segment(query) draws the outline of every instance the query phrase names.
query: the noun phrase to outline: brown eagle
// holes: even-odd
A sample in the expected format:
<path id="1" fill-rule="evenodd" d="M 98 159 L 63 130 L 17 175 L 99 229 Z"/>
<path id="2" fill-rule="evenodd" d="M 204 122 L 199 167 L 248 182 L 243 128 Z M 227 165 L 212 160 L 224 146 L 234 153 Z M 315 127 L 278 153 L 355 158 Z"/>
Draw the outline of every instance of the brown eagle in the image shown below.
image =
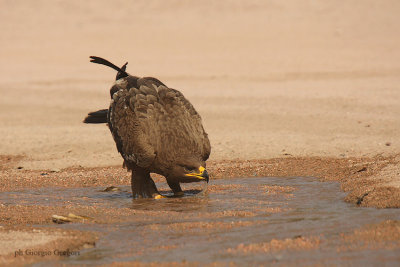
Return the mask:
<path id="1" fill-rule="evenodd" d="M 107 123 L 116 144 L 118 150 L 124 160 L 123 166 L 132 171 L 131 185 L 134 198 L 162 198 L 149 174 L 156 173 L 164 176 L 169 186 L 176 196 L 184 195 L 179 183 L 186 183 L 202 181 L 208 181 L 209 177 L 206 169 L 206 161 L 209 157 L 211 148 L 208 136 L 203 127 L 201 118 L 192 105 L 179 91 L 168 87 L 156 78 L 148 77 L 142 78 L 130 75 L 125 71 L 127 63 L 121 68 L 102 58 L 91 56 L 91 62 L 108 66 L 118 71 L 115 84 L 110 88 L 111 102 L 109 108 L 89 113 L 83 122 L 88 123 Z"/>

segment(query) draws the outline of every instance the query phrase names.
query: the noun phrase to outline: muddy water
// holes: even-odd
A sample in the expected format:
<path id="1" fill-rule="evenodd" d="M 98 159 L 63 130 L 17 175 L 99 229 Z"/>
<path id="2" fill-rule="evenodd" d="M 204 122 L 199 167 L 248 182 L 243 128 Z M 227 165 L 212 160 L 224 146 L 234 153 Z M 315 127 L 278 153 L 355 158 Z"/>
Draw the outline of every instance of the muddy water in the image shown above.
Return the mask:
<path id="1" fill-rule="evenodd" d="M 100 232 L 100 237 L 95 248 L 83 250 L 80 255 L 63 259 L 62 264 L 102 264 L 137 261 L 144 262 L 197 262 L 202 264 L 216 262 L 223 264 L 233 262 L 241 265 L 268 264 L 298 264 L 305 265 L 321 263 L 326 264 L 381 264 L 383 259 L 386 264 L 395 264 L 399 259 L 400 249 L 369 248 L 363 249 L 343 249 L 342 233 L 350 233 L 366 224 L 377 223 L 387 219 L 400 220 L 400 212 L 395 209 L 380 210 L 372 208 L 361 208 L 343 202 L 344 194 L 337 183 L 319 182 L 315 179 L 306 177 L 284 178 L 258 178 L 219 180 L 212 181 L 207 192 L 187 191 L 184 198 L 169 198 L 158 200 L 132 200 L 129 187 L 122 187 L 120 192 L 100 192 L 103 188 L 53 189 L 45 188 L 41 190 L 1 193 L 0 201 L 9 205 L 20 204 L 50 205 L 54 206 L 61 205 L 66 198 L 78 205 L 101 206 L 116 210 L 122 207 L 128 207 L 137 211 L 128 222 L 107 224 L 87 224 L 75 223 L 58 226 L 68 228 Z M 50 266 L 54 263 L 44 262 L 34 266 Z"/>

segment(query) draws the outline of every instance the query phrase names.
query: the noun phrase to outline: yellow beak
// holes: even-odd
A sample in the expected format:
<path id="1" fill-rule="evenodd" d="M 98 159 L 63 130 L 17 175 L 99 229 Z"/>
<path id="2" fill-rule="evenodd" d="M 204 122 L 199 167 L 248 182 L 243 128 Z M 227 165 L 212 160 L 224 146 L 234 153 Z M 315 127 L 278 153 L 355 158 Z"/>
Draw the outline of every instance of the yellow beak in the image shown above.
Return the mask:
<path id="1" fill-rule="evenodd" d="M 186 176 L 199 178 L 198 179 L 206 180 L 208 184 L 209 178 L 209 177 L 208 173 L 204 167 L 202 166 L 200 166 L 198 170 L 200 171 L 197 173 L 191 173 L 184 175 Z"/>

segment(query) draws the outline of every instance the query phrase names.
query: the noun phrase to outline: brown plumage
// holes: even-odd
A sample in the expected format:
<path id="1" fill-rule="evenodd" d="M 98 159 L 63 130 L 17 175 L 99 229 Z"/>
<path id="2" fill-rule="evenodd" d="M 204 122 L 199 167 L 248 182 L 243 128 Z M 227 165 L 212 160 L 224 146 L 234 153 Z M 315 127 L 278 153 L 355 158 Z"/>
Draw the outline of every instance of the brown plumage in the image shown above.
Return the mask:
<path id="1" fill-rule="evenodd" d="M 209 139 L 202 125 L 201 118 L 189 101 L 177 90 L 168 87 L 156 78 L 148 77 L 141 78 L 129 75 L 125 70 L 127 63 L 121 68 L 101 58 L 91 56 L 92 62 L 109 66 L 118 71 L 116 83 L 110 88 L 111 101 L 109 109 L 89 113 L 83 122 L 88 123 L 107 123 L 115 141 L 118 150 L 124 160 L 124 165 L 127 169 L 132 171 L 132 190 L 134 198 L 149 197 L 161 197 L 149 173 L 157 173 L 164 176 L 175 195 L 183 195 L 179 183 L 193 182 L 205 180 L 208 182 L 208 175 L 205 169 L 207 160 L 211 150 Z"/>

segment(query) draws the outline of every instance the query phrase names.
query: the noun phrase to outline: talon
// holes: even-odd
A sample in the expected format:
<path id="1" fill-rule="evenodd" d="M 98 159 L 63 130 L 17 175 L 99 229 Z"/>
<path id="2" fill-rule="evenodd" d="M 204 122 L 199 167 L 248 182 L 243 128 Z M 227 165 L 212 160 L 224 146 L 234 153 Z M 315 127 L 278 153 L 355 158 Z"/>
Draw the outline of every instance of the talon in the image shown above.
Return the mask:
<path id="1" fill-rule="evenodd" d="M 155 196 L 154 199 L 158 199 L 167 198 L 164 196 L 159 194 Z"/>

